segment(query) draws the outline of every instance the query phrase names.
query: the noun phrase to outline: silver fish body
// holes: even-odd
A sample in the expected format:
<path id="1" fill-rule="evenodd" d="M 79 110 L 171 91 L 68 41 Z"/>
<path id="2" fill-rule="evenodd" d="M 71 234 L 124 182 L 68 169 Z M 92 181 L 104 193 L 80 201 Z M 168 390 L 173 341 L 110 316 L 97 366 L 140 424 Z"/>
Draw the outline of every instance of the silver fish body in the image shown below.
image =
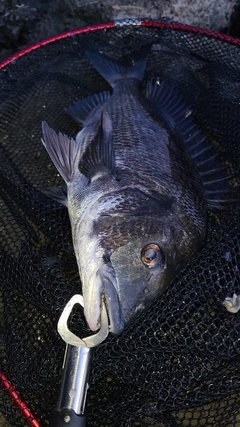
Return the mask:
<path id="1" fill-rule="evenodd" d="M 198 168 L 185 146 L 183 134 L 178 123 L 186 124 L 189 139 L 194 139 L 191 147 L 206 141 L 187 117 L 188 109 L 181 100 L 177 103 L 173 95 L 173 105 L 177 104 L 179 119 L 174 108 L 173 116 L 169 113 L 172 104 L 164 110 L 160 105 L 161 91 L 169 91 L 168 83 L 162 88 L 150 83 L 148 89 L 148 99 L 142 94 L 140 86 L 146 61 L 141 61 L 129 70 L 114 61 L 90 51 L 89 56 L 91 62 L 113 87 L 113 93 L 104 92 L 77 102 L 69 111 L 83 126 L 75 140 L 54 132 L 43 122 L 44 144 L 51 158 L 67 184 L 67 201 L 62 200 L 68 207 L 72 230 L 73 243 L 82 284 L 85 317 L 92 331 L 98 329 L 101 321 L 101 304 L 105 300 L 109 316 L 110 330 L 114 333 L 119 334 L 128 322 L 132 320 L 138 311 L 143 309 L 166 288 L 175 276 L 202 247 L 205 241 L 207 217 L 207 196 Z"/>

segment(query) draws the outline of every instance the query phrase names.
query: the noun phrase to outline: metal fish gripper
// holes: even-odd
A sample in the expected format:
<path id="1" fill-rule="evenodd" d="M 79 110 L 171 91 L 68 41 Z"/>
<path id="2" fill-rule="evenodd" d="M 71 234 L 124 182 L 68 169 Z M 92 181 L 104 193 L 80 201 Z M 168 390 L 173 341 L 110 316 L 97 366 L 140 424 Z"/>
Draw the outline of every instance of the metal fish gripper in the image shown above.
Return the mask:
<path id="1" fill-rule="evenodd" d="M 104 301 L 102 305 L 101 322 L 101 326 L 99 330 L 96 334 L 81 339 L 69 330 L 67 323 L 74 305 L 79 304 L 83 307 L 83 297 L 77 293 L 70 300 L 65 307 L 60 317 L 58 324 L 58 332 L 67 345 L 64 358 L 62 370 L 62 377 L 57 405 L 52 414 L 49 427 L 85 427 L 87 424 L 87 418 L 85 412 L 85 406 L 87 394 L 90 369 L 92 352 L 93 348 L 105 340 L 109 332 L 109 326 L 107 312 Z"/>

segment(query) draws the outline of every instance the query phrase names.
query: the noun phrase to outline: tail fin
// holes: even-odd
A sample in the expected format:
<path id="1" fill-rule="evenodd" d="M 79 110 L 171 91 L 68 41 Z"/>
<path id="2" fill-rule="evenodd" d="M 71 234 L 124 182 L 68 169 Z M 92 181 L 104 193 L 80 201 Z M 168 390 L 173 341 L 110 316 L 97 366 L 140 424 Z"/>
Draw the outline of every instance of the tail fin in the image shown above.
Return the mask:
<path id="1" fill-rule="evenodd" d="M 136 62 L 133 67 L 127 67 L 115 60 L 97 52 L 89 50 L 86 51 L 87 55 L 91 63 L 94 67 L 113 88 L 115 82 L 120 79 L 133 78 L 137 79 L 142 82 L 146 66 L 147 59 L 147 55 L 142 59 Z"/>

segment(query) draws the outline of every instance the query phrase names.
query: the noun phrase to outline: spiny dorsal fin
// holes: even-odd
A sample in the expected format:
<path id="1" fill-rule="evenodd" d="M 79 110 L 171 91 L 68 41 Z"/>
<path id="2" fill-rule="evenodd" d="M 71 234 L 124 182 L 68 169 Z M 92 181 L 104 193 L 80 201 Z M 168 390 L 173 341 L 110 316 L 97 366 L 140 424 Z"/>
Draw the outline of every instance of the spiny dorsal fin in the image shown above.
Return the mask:
<path id="1" fill-rule="evenodd" d="M 55 166 L 65 181 L 67 183 L 71 181 L 76 174 L 79 174 L 78 166 L 79 156 L 79 147 L 75 140 L 61 133 L 57 134 L 54 130 L 50 128 L 45 121 L 42 124 L 43 137 L 42 142 Z"/>
<path id="2" fill-rule="evenodd" d="M 86 120 L 91 112 L 95 107 L 98 107 L 103 104 L 110 98 L 111 94 L 107 91 L 104 91 L 97 94 L 94 94 L 88 97 L 81 99 L 77 101 L 71 106 L 65 109 L 65 110 L 74 120 L 82 125 L 84 125 Z"/>
<path id="3" fill-rule="evenodd" d="M 144 58 L 138 61 L 131 67 L 127 67 L 122 64 L 114 59 L 108 57 L 95 51 L 87 50 L 87 55 L 90 61 L 93 66 L 113 88 L 115 82 L 120 79 L 129 78 L 134 78 L 140 81 L 142 81 L 144 74 L 146 66 L 147 58 L 146 52 L 144 50 Z"/>
<path id="4" fill-rule="evenodd" d="M 218 160 L 218 154 L 210 142 L 197 128 L 192 118 L 192 110 L 187 106 L 178 92 L 169 82 L 164 81 L 160 84 L 150 81 L 147 86 L 147 98 L 151 100 L 155 105 L 158 113 L 165 122 L 170 130 L 181 138 L 186 150 L 193 160 L 205 187 L 205 192 L 209 209 L 221 209 L 223 204 L 233 200 L 231 196 L 233 191 L 228 182 L 229 176 L 225 169 Z"/>
<path id="5" fill-rule="evenodd" d="M 101 121 L 99 129 L 94 139 L 87 148 L 80 161 L 79 168 L 82 174 L 83 174 L 91 181 L 110 173 L 114 179 L 116 178 L 115 161 L 113 142 L 112 122 L 108 113 L 103 110 L 101 117 Z"/>

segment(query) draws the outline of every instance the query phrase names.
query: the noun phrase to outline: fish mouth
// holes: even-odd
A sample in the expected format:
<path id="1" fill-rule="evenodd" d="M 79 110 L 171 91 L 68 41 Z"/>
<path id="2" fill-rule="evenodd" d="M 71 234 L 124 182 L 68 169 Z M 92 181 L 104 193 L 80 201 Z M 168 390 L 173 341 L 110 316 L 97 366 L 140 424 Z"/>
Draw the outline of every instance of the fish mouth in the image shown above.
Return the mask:
<path id="1" fill-rule="evenodd" d="M 110 331 L 114 334 L 119 334 L 123 331 L 125 324 L 123 314 L 120 303 L 118 293 L 113 284 L 108 281 L 104 281 L 104 293 L 103 291 L 104 298 L 106 305 L 110 323 L 109 325 Z"/>
<path id="2" fill-rule="evenodd" d="M 84 313 L 90 329 L 94 331 L 100 328 L 101 324 L 101 314 L 103 301 L 105 303 L 107 310 L 109 321 L 109 330 L 114 334 L 118 335 L 124 330 L 125 324 L 123 313 L 120 302 L 118 293 L 117 291 L 115 277 L 112 273 L 112 266 L 110 271 L 105 265 L 97 271 L 94 283 L 92 289 L 91 296 L 84 296 Z"/>

